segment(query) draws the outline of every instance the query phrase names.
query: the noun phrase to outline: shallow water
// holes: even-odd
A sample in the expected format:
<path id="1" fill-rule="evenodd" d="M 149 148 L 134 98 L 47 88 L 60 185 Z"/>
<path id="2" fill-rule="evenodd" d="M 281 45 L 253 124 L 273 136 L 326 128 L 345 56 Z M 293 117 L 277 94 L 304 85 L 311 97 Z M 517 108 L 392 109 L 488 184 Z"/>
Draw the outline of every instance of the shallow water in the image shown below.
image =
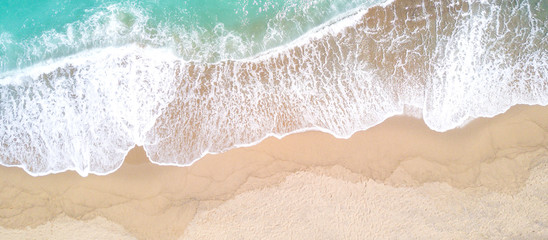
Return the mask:
<path id="1" fill-rule="evenodd" d="M 3 70 L 0 74 L 0 159 L 4 165 L 24 167 L 30 174 L 40 175 L 72 169 L 83 175 L 90 173 L 106 174 L 118 168 L 128 150 L 136 144 L 144 146 L 151 160 L 159 164 L 187 166 L 208 152 L 221 152 L 239 146 L 253 144 L 270 135 L 282 136 L 290 133 L 313 129 L 329 132 L 338 137 L 348 137 L 355 132 L 369 128 L 391 116 L 404 113 L 422 117 L 432 130 L 445 131 L 459 126 L 474 118 L 494 116 L 517 104 L 548 104 L 548 1 L 396 1 L 375 6 L 373 1 L 340 2 L 336 1 L 273 1 L 256 3 L 243 1 L 218 8 L 193 2 L 151 1 L 138 4 L 130 2 L 96 2 L 92 5 L 68 6 L 58 11 L 62 18 L 49 17 L 28 29 L 20 28 L 29 19 L 18 13 L 0 20 L 0 57 Z M 2 6 L 1 10 L 10 12 L 10 8 Z"/>
<path id="2" fill-rule="evenodd" d="M 182 59 L 200 61 L 213 62 L 225 59 L 242 58 L 288 42 L 316 26 L 337 15 L 360 6 L 369 6 L 381 0 L 321 0 L 315 1 L 293 0 L 288 1 L 272 0 L 252 1 L 248 0 L 232 1 L 205 0 L 199 1 L 164 0 L 146 1 L 77 1 L 57 0 L 41 2 L 31 1 L 9 1 L 0 2 L 0 46 L 0 70 L 4 71 L 26 67 L 50 59 L 59 59 L 86 50 L 131 44 L 135 44 L 157 48 L 166 48 Z"/>

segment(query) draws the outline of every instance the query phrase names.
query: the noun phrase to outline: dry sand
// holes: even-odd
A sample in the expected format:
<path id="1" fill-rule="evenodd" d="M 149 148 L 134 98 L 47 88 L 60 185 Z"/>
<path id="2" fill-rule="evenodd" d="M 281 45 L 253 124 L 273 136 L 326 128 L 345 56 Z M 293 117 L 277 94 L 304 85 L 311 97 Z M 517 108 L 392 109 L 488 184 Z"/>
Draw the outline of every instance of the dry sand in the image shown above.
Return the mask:
<path id="1" fill-rule="evenodd" d="M 256 146 L 236 149 L 220 154 L 207 156 L 190 167 L 182 168 L 157 166 L 148 162 L 141 147 L 129 153 L 124 165 L 113 174 L 83 178 L 72 172 L 33 178 L 18 168 L 0 168 L 0 239 L 121 239 L 125 238 L 152 239 L 256 239 L 317 238 L 322 239 L 407 238 L 509 238 L 539 239 L 548 238 L 548 106 L 515 106 L 505 113 L 490 119 L 477 119 L 462 128 L 440 133 L 429 130 L 421 120 L 408 117 L 393 117 L 373 128 L 357 133 L 348 140 L 337 139 L 323 132 L 308 132 L 291 135 L 282 139 L 268 138 Z"/>

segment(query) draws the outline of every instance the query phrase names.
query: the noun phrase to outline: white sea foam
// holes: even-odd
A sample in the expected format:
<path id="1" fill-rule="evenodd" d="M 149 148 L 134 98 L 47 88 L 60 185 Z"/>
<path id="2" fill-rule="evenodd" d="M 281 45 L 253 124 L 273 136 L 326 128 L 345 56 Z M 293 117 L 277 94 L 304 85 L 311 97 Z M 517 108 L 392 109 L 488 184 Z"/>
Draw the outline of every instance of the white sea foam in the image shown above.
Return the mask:
<path id="1" fill-rule="evenodd" d="M 143 144 L 144 132 L 148 130 L 167 103 L 171 101 L 177 66 L 179 62 L 175 56 L 166 51 L 131 46 L 89 51 L 52 63 L 35 68 L 13 72 L 11 76 L 4 76 L 4 82 L 0 87 L 0 106 L 1 118 L 0 135 L 2 164 L 10 166 L 18 166 L 35 175 L 43 175 L 68 170 L 74 170 L 84 176 L 90 173 L 105 174 L 118 168 L 126 153 L 136 144 Z"/>
<path id="2" fill-rule="evenodd" d="M 313 129 L 331 133 L 337 137 L 346 138 L 355 132 L 374 126 L 388 117 L 403 113 L 408 106 L 413 106 L 413 115 L 421 114 L 430 128 L 437 131 L 444 131 L 461 126 L 471 119 L 482 117 L 490 117 L 503 112 L 514 104 L 548 104 L 546 39 L 538 37 L 537 31 L 547 31 L 535 26 L 536 22 L 518 18 L 518 24 L 498 32 L 495 27 L 507 22 L 499 22 L 505 12 L 495 6 L 464 2 L 451 6 L 454 16 L 432 16 L 446 11 L 444 5 L 430 6 L 430 11 L 423 14 L 408 15 L 406 19 L 393 19 L 379 25 L 358 27 L 347 22 L 342 23 L 346 28 L 321 30 L 322 34 L 312 33 L 285 48 L 279 48 L 253 58 L 211 66 L 195 66 L 194 71 L 207 74 L 197 77 L 195 72 L 191 81 L 182 84 L 177 98 L 182 103 L 166 110 L 170 113 L 170 118 L 159 117 L 149 136 L 154 139 L 170 136 L 144 147 L 155 162 L 161 159 L 161 164 L 176 165 L 187 165 L 207 153 L 222 152 L 232 148 L 256 143 L 268 136 L 282 137 L 288 134 Z M 502 36 L 509 38 L 517 37 L 519 44 L 533 45 L 517 52 Z M 421 23 L 436 28 L 434 33 L 427 27 L 421 27 Z M 388 8 L 387 13 L 406 10 Z M 512 15 L 505 21 L 516 21 L 516 16 Z M 460 7 L 470 4 L 474 5 L 467 10 Z M 415 10 L 422 10 L 423 5 L 417 5 Z M 381 59 L 368 54 L 380 54 Z M 520 10 L 524 6 L 512 6 Z"/>
<path id="3" fill-rule="evenodd" d="M 437 131 L 444 131 L 460 126 L 470 119 L 493 116 L 516 104 L 548 104 L 548 59 L 545 20 L 526 19 L 528 13 L 513 13 L 525 7 L 462 2 L 449 6 L 426 2 L 394 9 L 392 5 L 404 3 L 396 1 L 374 11 L 384 11 L 385 19 L 364 19 L 367 9 L 359 10 L 313 31 L 292 43 L 254 57 L 213 63 L 187 62 L 166 49 L 143 47 L 134 44 L 88 51 L 69 57 L 0 75 L 0 120 L 0 156 L 4 165 L 22 167 L 35 176 L 72 169 L 81 174 L 107 174 L 118 168 L 128 150 L 136 144 L 144 146 L 150 159 L 157 164 L 187 166 L 206 154 L 222 152 L 232 148 L 253 145 L 269 136 L 281 137 L 292 133 L 313 130 L 325 131 L 339 138 L 347 138 L 357 131 L 369 128 L 392 116 L 405 113 L 422 117 L 430 128 Z M 461 6 L 473 4 L 467 10 Z"/>

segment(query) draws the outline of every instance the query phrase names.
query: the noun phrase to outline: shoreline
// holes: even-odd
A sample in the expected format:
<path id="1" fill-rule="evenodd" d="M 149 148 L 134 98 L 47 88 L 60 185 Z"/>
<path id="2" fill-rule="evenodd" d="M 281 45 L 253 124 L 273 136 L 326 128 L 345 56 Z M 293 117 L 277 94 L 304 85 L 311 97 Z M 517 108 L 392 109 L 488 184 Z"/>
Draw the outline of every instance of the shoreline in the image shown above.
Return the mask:
<path id="1" fill-rule="evenodd" d="M 438 184 L 462 194 L 479 189 L 486 193 L 507 196 L 519 195 L 526 187 L 532 168 L 545 173 L 548 156 L 548 106 L 536 106 L 518 105 L 492 118 L 478 118 L 462 127 L 441 133 L 429 129 L 422 120 L 405 116 L 392 117 L 367 130 L 358 132 L 348 139 L 339 139 L 327 133 L 311 131 L 289 135 L 279 139 L 270 136 L 254 146 L 236 148 L 220 154 L 209 154 L 188 167 L 159 166 L 148 161 L 142 148 L 135 148 L 128 153 L 121 168 L 106 176 L 89 175 L 83 179 L 74 171 L 38 177 L 32 177 L 19 168 L 0 167 L 0 233 L 5 234 L 25 228 L 30 231 L 46 224 L 55 224 L 57 218 L 65 216 L 78 223 L 89 221 L 107 221 L 119 226 L 135 237 L 149 239 L 176 239 L 183 235 L 188 226 L 192 226 L 192 233 L 196 235 L 199 224 L 208 225 L 202 219 L 213 218 L 217 210 L 243 198 L 249 202 L 249 196 L 266 196 L 264 190 L 282 188 L 287 181 L 300 181 L 304 179 L 320 179 L 331 178 L 345 183 L 327 186 L 331 190 L 338 185 L 343 192 L 365 181 L 369 185 L 379 184 L 393 189 L 411 191 Z M 307 182 L 313 191 L 323 189 L 314 187 L 315 182 Z M 242 214 L 247 211 L 244 203 L 241 207 Z M 70 224 L 68 219 L 56 225 Z M 260 225 L 256 228 L 266 230 L 266 225 Z M 548 219 L 539 219 L 541 223 L 548 223 Z M 236 218 L 240 213 L 231 212 Z M 428 191 L 437 191 L 439 186 Z M 277 209 L 269 205 L 268 210 Z M 548 209 L 546 204 L 539 207 Z"/>
<path id="2" fill-rule="evenodd" d="M 225 61 L 218 64 L 197 62 L 188 64 L 172 54 L 163 54 L 165 49 L 132 44 L 105 49 L 91 49 L 71 57 L 66 64 L 55 62 L 21 80 L 26 84 L 0 87 L 6 98 L 1 107 L 6 114 L 1 132 L 6 136 L 1 150 L 3 164 L 22 167 L 35 176 L 74 170 L 84 177 L 90 173 L 104 175 L 114 172 L 123 164 L 124 156 L 135 144 L 144 145 L 151 159 L 161 165 L 188 166 L 208 153 L 224 152 L 232 148 L 254 145 L 272 135 L 279 137 L 316 128 L 339 137 L 348 137 L 357 131 L 370 128 L 391 115 L 400 114 L 408 109 L 422 115 L 429 128 L 439 131 L 450 129 L 478 116 L 492 116 L 516 103 L 546 105 L 542 76 L 546 76 L 541 54 L 535 48 L 543 48 L 544 42 L 535 38 L 539 23 L 532 14 L 531 25 L 519 14 L 520 5 L 510 4 L 508 11 L 501 11 L 499 4 L 428 4 L 418 5 L 403 1 L 389 1 L 355 16 L 356 20 L 336 20 L 334 24 L 341 24 L 341 31 L 328 32 L 302 45 L 297 45 L 267 59 L 248 61 Z M 482 35 L 494 24 L 506 27 L 489 34 L 520 32 L 521 25 L 505 25 L 506 15 L 517 20 L 532 37 L 517 42 L 495 37 L 482 41 Z M 476 6 L 493 12 L 486 19 L 475 13 Z M 507 51 L 514 43 L 533 47 L 523 51 Z M 465 52 L 459 47 L 461 42 L 470 45 Z M 472 38 L 467 38 L 467 32 L 474 33 Z"/>

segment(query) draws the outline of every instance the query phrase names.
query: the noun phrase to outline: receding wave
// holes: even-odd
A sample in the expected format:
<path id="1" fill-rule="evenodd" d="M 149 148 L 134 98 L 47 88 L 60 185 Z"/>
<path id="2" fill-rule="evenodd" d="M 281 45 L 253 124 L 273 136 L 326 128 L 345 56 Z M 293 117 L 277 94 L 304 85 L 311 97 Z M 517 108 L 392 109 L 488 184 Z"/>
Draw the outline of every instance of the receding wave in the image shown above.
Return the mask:
<path id="1" fill-rule="evenodd" d="M 423 118 L 431 130 L 444 131 L 461 126 L 471 119 L 499 114 L 515 104 L 548 104 L 548 8 L 545 1 L 494 1 L 490 3 L 475 1 L 396 1 L 389 4 L 363 9 L 308 33 L 297 40 L 268 52 L 238 60 L 224 60 L 219 62 L 189 61 L 166 49 L 132 44 L 86 51 L 66 58 L 3 75 L 0 86 L 0 117 L 3 124 L 0 128 L 0 157 L 4 165 L 22 167 L 35 176 L 72 169 L 83 175 L 90 173 L 106 174 L 119 168 L 127 151 L 135 144 L 143 145 L 152 161 L 159 164 L 184 166 L 190 164 L 209 152 L 221 152 L 239 146 L 253 144 L 270 135 L 280 136 L 310 129 L 326 131 L 338 137 L 348 137 L 356 131 L 367 129 L 392 116 L 405 113 Z"/>

